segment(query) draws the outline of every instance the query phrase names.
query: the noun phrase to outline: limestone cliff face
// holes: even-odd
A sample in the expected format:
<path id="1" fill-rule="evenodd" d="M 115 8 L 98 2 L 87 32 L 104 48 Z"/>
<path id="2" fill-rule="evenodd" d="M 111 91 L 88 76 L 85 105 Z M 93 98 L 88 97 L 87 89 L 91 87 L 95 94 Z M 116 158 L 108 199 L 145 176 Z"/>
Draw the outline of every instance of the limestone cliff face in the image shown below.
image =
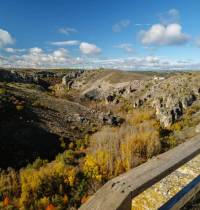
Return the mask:
<path id="1" fill-rule="evenodd" d="M 68 89 L 72 89 L 71 88 L 74 82 L 74 80 L 81 76 L 84 72 L 84 70 L 73 70 L 75 71 L 71 71 L 66 74 L 62 77 L 62 83 L 65 87 L 66 85 Z"/>
<path id="2" fill-rule="evenodd" d="M 155 108 L 156 115 L 161 124 L 165 127 L 169 127 L 183 115 L 186 109 L 199 99 L 200 91 L 200 75 L 196 73 L 178 73 L 161 77 L 151 75 L 151 76 L 146 77 L 141 74 L 140 77 L 127 74 L 125 80 L 120 78 L 119 75 L 111 71 L 91 71 L 77 70 L 62 72 L 62 73 L 46 71 L 29 71 L 7 70 L 0 70 L 0 80 L 27 83 L 35 83 L 47 88 L 52 85 L 58 85 L 54 88 L 59 94 L 61 91 L 64 96 L 69 90 L 74 89 L 77 93 L 76 97 L 85 100 L 104 101 L 106 105 L 113 104 L 123 103 L 124 99 L 129 102 L 133 108 L 144 107 L 147 105 Z M 60 83 L 51 84 L 48 82 L 53 80 L 60 81 Z M 119 74 L 123 77 L 124 74 Z"/>
<path id="3" fill-rule="evenodd" d="M 192 75 L 184 73 L 180 74 L 176 74 L 167 78 L 164 77 L 160 80 L 155 80 L 154 77 L 143 80 L 143 79 L 137 80 L 130 79 L 130 81 L 124 82 L 113 83 L 108 80 L 107 76 L 95 81 L 89 86 L 87 86 L 87 82 L 80 85 L 80 80 L 75 79 L 72 86 L 73 88 L 79 87 L 79 89 L 83 88 L 83 92 L 81 92 L 81 97 L 90 100 L 105 100 L 106 104 L 113 103 L 115 104 L 120 102 L 120 99 L 126 99 L 131 103 L 134 108 L 138 108 L 147 104 L 155 108 L 156 114 L 161 123 L 164 127 L 168 127 L 180 118 L 183 114 L 186 109 L 190 106 L 197 100 L 199 100 L 200 90 L 200 75 Z M 84 78 L 89 77 L 89 73 L 87 73 Z"/>
<path id="4" fill-rule="evenodd" d="M 164 126 L 164 127 L 168 127 L 177 120 L 183 115 L 185 109 L 192 105 L 194 101 L 199 100 L 200 88 L 200 77 L 191 77 L 191 78 L 187 75 L 179 75 L 178 77 L 176 76 L 171 77 L 168 79 L 163 81 L 157 85 L 152 88 L 152 96 L 153 94 L 152 106 L 155 107 L 157 116 L 160 121 Z"/>
<path id="5" fill-rule="evenodd" d="M 164 127 L 168 127 L 181 117 L 184 111 L 184 109 L 186 109 L 195 101 L 196 101 L 198 96 L 191 92 L 184 96 L 172 96 L 171 94 L 162 98 L 158 99 L 157 98 L 153 101 L 152 105 L 154 106 L 156 110 L 156 114 L 161 123 L 162 125 L 163 123 Z"/>
<path id="6" fill-rule="evenodd" d="M 8 82 L 27 83 L 31 84 L 32 83 L 40 85 L 46 88 L 51 85 L 53 85 L 50 83 L 54 81 L 52 80 L 55 80 L 55 84 L 62 76 L 60 74 L 48 71 L 34 71 L 28 70 L 30 71 L 14 70 L 7 70 L 1 69 L 0 72 L 0 81 Z"/>

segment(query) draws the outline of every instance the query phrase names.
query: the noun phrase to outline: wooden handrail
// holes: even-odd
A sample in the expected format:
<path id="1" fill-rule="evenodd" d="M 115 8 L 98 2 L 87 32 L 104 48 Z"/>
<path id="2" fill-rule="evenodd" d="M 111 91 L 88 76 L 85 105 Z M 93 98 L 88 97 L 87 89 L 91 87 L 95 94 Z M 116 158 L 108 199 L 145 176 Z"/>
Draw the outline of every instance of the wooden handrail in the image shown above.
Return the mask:
<path id="1" fill-rule="evenodd" d="M 166 152 L 155 157 L 143 164 L 109 181 L 101 188 L 84 204 L 80 208 L 80 210 L 131 210 L 132 199 L 139 194 L 160 180 L 165 177 L 178 168 L 182 165 L 190 160 L 200 153 L 200 135 L 197 135 L 176 147 Z"/>

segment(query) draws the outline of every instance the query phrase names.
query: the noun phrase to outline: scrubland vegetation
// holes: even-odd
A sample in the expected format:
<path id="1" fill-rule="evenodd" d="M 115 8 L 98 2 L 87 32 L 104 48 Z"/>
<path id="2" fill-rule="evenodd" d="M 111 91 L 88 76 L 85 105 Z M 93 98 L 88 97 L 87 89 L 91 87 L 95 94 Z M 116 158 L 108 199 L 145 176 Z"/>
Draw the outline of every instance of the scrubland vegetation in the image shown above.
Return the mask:
<path id="1" fill-rule="evenodd" d="M 115 102 L 107 102 L 103 99 L 87 101 L 82 99 L 83 95 L 79 95 L 79 90 L 70 89 L 62 84 L 55 82 L 57 84 L 47 90 L 37 85 L 17 83 L 12 83 L 0 85 L 0 106 L 1 160 L 0 167 L 2 168 L 0 172 L 0 209 L 41 210 L 53 210 L 76 209 L 83 203 L 108 180 L 137 166 L 143 163 L 149 159 L 175 146 L 185 139 L 185 133 L 189 134 L 188 129 L 195 126 L 200 123 L 200 117 L 196 116 L 200 109 L 199 103 L 193 103 L 184 111 L 183 115 L 179 118 L 167 128 L 164 127 L 156 116 L 155 109 L 143 100 L 143 106 L 133 106 L 133 101 L 118 95 Z M 123 119 L 123 123 L 117 124 L 101 124 L 96 122 L 102 114 L 111 113 L 115 116 L 119 116 Z M 109 78 L 117 82 L 119 80 L 117 73 L 115 78 Z M 51 129 L 44 129 L 46 122 Z M 89 71 L 85 75 L 92 79 Z M 127 82 L 129 79 L 129 74 L 125 75 Z M 90 85 L 94 84 L 95 76 Z M 91 116 L 96 119 L 89 121 Z M 103 77 L 108 73 L 103 72 Z M 88 84 L 84 79 L 84 84 L 89 85 Z M 64 135 L 66 130 L 68 131 L 66 136 Z M 14 95 L 12 90 L 16 90 Z M 136 92 L 135 88 L 132 93 Z"/>
<path id="2" fill-rule="evenodd" d="M 0 175 L 0 191 L 1 207 L 5 209 L 19 209 L 23 210 L 30 209 L 43 209 L 47 210 L 54 209 L 71 209 L 76 208 L 86 201 L 92 193 L 93 193 L 108 180 L 144 162 L 149 158 L 158 154 L 162 151 L 162 128 L 156 119 L 153 109 L 129 109 L 128 111 L 122 107 L 121 112 L 125 119 L 125 121 L 120 127 L 105 126 L 100 130 L 90 136 L 88 135 L 83 139 L 77 140 L 76 143 L 72 143 L 67 146 L 60 140 L 63 148 L 65 148 L 65 152 L 59 154 L 52 163 L 39 158 L 34 162 L 19 170 L 9 169 L 2 171 Z"/>
<path id="3" fill-rule="evenodd" d="M 153 113 L 141 110 L 127 115 L 127 122 L 120 127 L 119 128 L 105 127 L 100 131 L 96 133 L 91 137 L 90 146 L 87 154 L 85 160 L 84 171 L 86 175 L 94 179 L 102 181 L 103 180 L 107 180 L 140 164 L 149 158 L 157 154 L 161 151 L 161 144 L 159 136 L 159 125 L 157 121 L 153 117 Z"/>
<path id="4" fill-rule="evenodd" d="M 104 126 L 101 130 L 93 134 L 68 145 L 63 145 L 65 152 L 60 154 L 51 162 L 39 158 L 34 162 L 26 167 L 19 170 L 10 169 L 2 171 L 0 177 L 0 192 L 1 206 L 5 209 L 57 209 L 76 208 L 86 201 L 91 194 L 95 192 L 98 188 L 108 180 L 144 162 L 149 158 L 161 152 L 160 126 L 152 110 L 138 109 L 134 109 L 128 112 L 124 111 L 123 115 L 126 117 L 126 121 L 119 127 Z"/>

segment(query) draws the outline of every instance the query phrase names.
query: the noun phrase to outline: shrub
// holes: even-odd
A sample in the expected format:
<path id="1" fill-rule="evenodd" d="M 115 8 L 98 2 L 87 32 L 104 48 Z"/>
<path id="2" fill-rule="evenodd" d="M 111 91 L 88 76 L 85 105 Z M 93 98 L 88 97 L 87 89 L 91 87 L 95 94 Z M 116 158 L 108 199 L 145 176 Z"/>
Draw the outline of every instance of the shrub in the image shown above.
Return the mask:
<path id="1" fill-rule="evenodd" d="M 28 165 L 27 167 L 29 168 L 38 169 L 48 163 L 48 161 L 46 160 L 44 160 L 39 157 L 39 158 L 36 159 L 33 163 Z"/>
<path id="2" fill-rule="evenodd" d="M 182 127 L 181 123 L 177 122 L 173 124 L 172 124 L 170 128 L 170 130 L 175 131 L 179 131 L 183 128 Z"/>
<path id="3" fill-rule="evenodd" d="M 5 195 L 10 197 L 19 196 L 20 192 L 20 184 L 19 177 L 18 173 L 14 170 L 13 169 L 9 169 L 0 173 L 0 197 L 6 196 Z"/>
<path id="4" fill-rule="evenodd" d="M 77 174 L 76 168 L 67 165 L 62 161 L 57 160 L 52 163 L 50 163 L 39 168 L 40 169 L 27 168 L 20 171 L 21 189 L 20 205 L 23 206 L 28 210 L 32 204 L 37 210 L 39 203 L 36 201 L 40 200 L 40 204 L 43 203 L 47 203 L 47 198 L 44 199 L 44 197 L 48 197 L 53 201 L 51 202 L 57 203 L 57 201 L 61 199 L 63 201 L 64 194 L 68 193 L 69 189 L 74 187 L 75 182 Z M 64 203 L 61 204 L 64 205 Z"/>
<path id="5" fill-rule="evenodd" d="M 16 110 L 18 111 L 22 111 L 24 108 L 24 106 L 22 105 L 16 105 Z"/>
<path id="6" fill-rule="evenodd" d="M 128 122 L 132 125 L 135 125 L 146 121 L 151 120 L 155 118 L 155 111 L 153 110 L 138 109 L 134 109 L 136 110 L 133 110 L 133 112 L 127 116 L 127 118 Z"/>
<path id="7" fill-rule="evenodd" d="M 92 135 L 89 150 L 86 156 L 84 166 L 84 171 L 86 175 L 91 178 L 99 181 L 103 181 L 111 178 L 136 166 L 141 163 L 145 160 L 159 153 L 161 149 L 161 145 L 159 137 L 159 128 L 158 123 L 154 120 L 149 120 L 139 124 L 135 127 L 129 124 L 125 124 L 118 128 L 105 127 L 100 131 Z M 150 119 L 149 117 L 145 117 L 145 119 Z"/>
<path id="8" fill-rule="evenodd" d="M 174 136 L 170 135 L 166 140 L 166 142 L 168 146 L 168 148 L 175 148 L 173 147 L 177 146 L 178 143 L 176 138 Z"/>
<path id="9" fill-rule="evenodd" d="M 0 89 L 0 95 L 5 95 L 7 91 L 5 90 L 7 89 L 1 88 Z"/>
<path id="10" fill-rule="evenodd" d="M 57 155 L 56 160 L 61 161 L 62 161 L 67 164 L 73 164 L 75 159 L 75 152 L 72 150 L 66 150 L 64 153 L 60 154 Z"/>

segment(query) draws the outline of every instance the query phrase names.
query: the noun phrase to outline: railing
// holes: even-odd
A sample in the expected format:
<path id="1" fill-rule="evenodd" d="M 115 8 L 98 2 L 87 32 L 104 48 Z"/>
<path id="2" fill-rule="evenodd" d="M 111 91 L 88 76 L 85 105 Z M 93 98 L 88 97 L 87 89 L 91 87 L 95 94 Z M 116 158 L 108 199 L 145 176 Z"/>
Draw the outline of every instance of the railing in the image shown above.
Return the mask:
<path id="1" fill-rule="evenodd" d="M 193 158 L 200 153 L 200 135 L 194 137 L 182 144 L 162 154 L 131 170 L 109 181 L 94 194 L 86 203 L 81 206 L 79 210 L 131 210 L 132 200 L 133 198 L 154 184 L 159 181 L 184 164 Z M 166 203 L 160 209 L 164 210 L 171 209 L 178 209 L 185 205 L 200 189 L 200 177 L 197 178 Z"/>

